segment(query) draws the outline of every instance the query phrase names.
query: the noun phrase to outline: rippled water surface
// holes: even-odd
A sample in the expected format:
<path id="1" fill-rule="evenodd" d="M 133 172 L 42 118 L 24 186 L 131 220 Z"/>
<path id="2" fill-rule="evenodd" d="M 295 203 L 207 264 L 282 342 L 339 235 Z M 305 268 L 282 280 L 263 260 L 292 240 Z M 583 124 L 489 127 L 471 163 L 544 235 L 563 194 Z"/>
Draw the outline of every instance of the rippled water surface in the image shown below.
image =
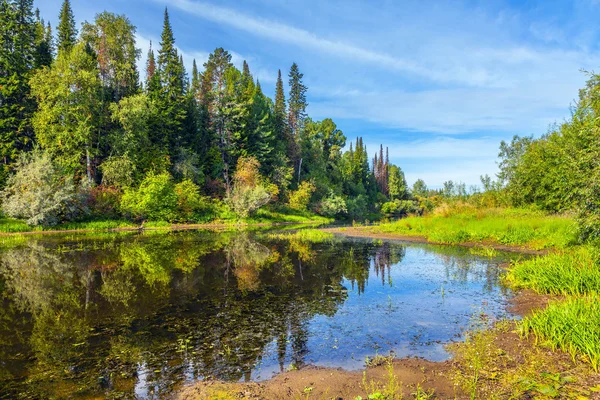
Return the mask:
<path id="1" fill-rule="evenodd" d="M 365 357 L 394 351 L 397 356 L 420 356 L 434 361 L 448 358 L 443 345 L 458 338 L 475 316 L 484 313 L 493 318 L 504 316 L 508 293 L 500 287 L 498 263 L 509 257 L 483 258 L 470 254 L 470 249 L 339 238 L 319 244 L 274 238 L 266 232 L 175 232 L 138 234 L 46 237 L 0 248 L 0 397 L 15 398 L 135 398 L 161 398 L 188 382 L 209 377 L 235 381 L 265 379 L 283 370 L 310 364 L 356 369 L 363 368 Z"/>

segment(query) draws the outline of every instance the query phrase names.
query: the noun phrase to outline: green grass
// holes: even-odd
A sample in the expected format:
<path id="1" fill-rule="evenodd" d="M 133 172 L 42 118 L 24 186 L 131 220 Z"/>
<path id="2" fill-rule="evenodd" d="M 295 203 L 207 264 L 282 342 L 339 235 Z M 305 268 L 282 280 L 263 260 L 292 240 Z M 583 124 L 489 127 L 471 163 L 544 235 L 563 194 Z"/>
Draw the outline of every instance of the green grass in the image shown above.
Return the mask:
<path id="1" fill-rule="evenodd" d="M 444 210 L 424 217 L 409 217 L 398 221 L 365 228 L 374 233 L 387 233 L 412 236 L 422 236 L 433 242 L 447 244 L 456 244 L 470 242 L 519 246 L 538 250 L 552 248 L 565 248 L 576 242 L 575 222 L 572 218 L 564 216 L 549 215 L 539 212 L 517 209 L 475 209 L 465 208 L 457 211 L 444 212 Z"/>
<path id="2" fill-rule="evenodd" d="M 527 335 L 533 333 L 542 344 L 550 346 L 553 350 L 560 349 L 569 353 L 575 362 L 577 354 L 583 355 L 584 360 L 590 363 L 594 370 L 598 372 L 600 365 L 600 296 L 596 294 L 590 296 L 570 298 L 564 301 L 551 302 L 546 309 L 535 313 L 522 321 L 521 328 L 522 334 Z"/>
<path id="3" fill-rule="evenodd" d="M 301 212 L 282 207 L 275 209 L 260 209 L 251 217 L 241 220 L 234 218 L 218 218 L 211 221 L 203 221 L 198 223 L 203 224 L 228 225 L 250 224 L 300 223 L 298 224 L 313 223 L 323 224 L 332 222 L 332 219 L 327 218 L 308 212 Z M 33 232 L 55 230 L 87 230 L 98 231 L 122 228 L 135 228 L 140 226 L 140 224 L 125 220 L 99 220 L 67 223 L 50 227 L 30 226 L 23 221 L 9 218 L 0 218 L 0 233 L 16 233 Z M 145 228 L 169 228 L 173 225 L 187 225 L 183 223 L 172 223 L 164 221 L 147 221 L 143 224 Z"/>
<path id="4" fill-rule="evenodd" d="M 597 249 L 590 246 L 583 246 L 526 260 L 513 265 L 505 278 L 509 285 L 517 289 L 527 288 L 543 294 L 568 295 L 582 295 L 600 293 L 600 268 L 597 263 L 600 255 Z"/>
<path id="5" fill-rule="evenodd" d="M 282 240 L 296 240 L 302 242 L 320 243 L 330 241 L 332 240 L 334 236 L 332 233 L 324 232 L 320 230 L 316 229 L 300 229 L 295 232 L 291 233 L 280 233 L 270 234 L 266 236 L 271 239 Z"/>

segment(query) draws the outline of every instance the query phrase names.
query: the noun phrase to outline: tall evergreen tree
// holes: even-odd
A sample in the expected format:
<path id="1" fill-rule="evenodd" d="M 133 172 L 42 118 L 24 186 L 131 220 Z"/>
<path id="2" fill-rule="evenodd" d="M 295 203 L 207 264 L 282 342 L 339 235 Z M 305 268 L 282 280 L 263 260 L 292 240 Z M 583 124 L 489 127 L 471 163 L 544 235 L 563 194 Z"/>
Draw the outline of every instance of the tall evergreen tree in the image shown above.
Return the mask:
<path id="1" fill-rule="evenodd" d="M 303 74 L 300 72 L 297 64 L 293 63 L 290 69 L 289 76 L 289 84 L 290 90 L 288 104 L 289 113 L 288 118 L 288 122 L 292 135 L 297 135 L 300 128 L 301 128 L 303 120 L 306 116 L 306 108 L 308 105 L 306 98 L 307 87 L 302 83 Z"/>
<path id="2" fill-rule="evenodd" d="M 70 51 L 76 42 L 78 33 L 74 16 L 71 6 L 70 0 L 64 0 L 59 16 L 59 24 L 57 28 L 58 33 L 57 48 L 58 52 Z"/>
<path id="3" fill-rule="evenodd" d="M 160 114 L 159 126 L 157 126 L 159 132 L 166 150 L 172 159 L 176 157 L 179 152 L 178 148 L 181 144 L 183 131 L 183 124 L 186 117 L 184 94 L 184 85 L 183 78 L 184 74 L 183 67 L 175 46 L 175 41 L 169 18 L 168 10 L 165 7 L 163 29 L 161 36 L 160 48 L 158 52 L 158 65 L 157 72 L 160 82 L 160 95 L 158 99 L 158 106 Z"/>
<path id="4" fill-rule="evenodd" d="M 2 163 L 6 166 L 16 159 L 19 153 L 30 148 L 34 137 L 30 118 L 35 110 L 35 103 L 30 94 L 29 78 L 35 65 L 37 30 L 37 22 L 34 17 L 33 0 L 13 0 L 0 2 L 0 155 Z M 7 169 L 3 168 L 2 173 L 6 173 Z M 1 181 L 4 177 L 0 176 Z"/>

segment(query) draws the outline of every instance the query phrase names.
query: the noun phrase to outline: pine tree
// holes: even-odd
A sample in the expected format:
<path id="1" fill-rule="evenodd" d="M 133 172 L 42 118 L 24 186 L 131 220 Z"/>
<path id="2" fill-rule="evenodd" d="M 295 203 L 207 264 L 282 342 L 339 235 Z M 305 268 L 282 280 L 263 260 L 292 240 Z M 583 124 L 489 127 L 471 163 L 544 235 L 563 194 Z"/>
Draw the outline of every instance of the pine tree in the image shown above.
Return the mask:
<path id="1" fill-rule="evenodd" d="M 73 12 L 71 7 L 70 0 L 64 0 L 59 16 L 57 48 L 59 53 L 65 51 L 70 51 L 76 42 L 78 33 Z"/>
<path id="2" fill-rule="evenodd" d="M 31 117 L 35 109 L 35 101 L 31 98 L 29 80 L 36 61 L 36 44 L 38 37 L 38 24 L 34 17 L 33 0 L 15 0 L 13 1 L 1 1 L 0 6 L 0 150 L 1 161 L 6 166 L 16 159 L 19 153 L 30 148 L 34 138 L 33 130 L 31 124 Z M 0 181 L 4 180 L 7 169 L 3 168 L 0 172 Z"/>
<path id="3" fill-rule="evenodd" d="M 293 63 L 290 69 L 289 76 L 289 84 L 290 90 L 288 107 L 289 111 L 288 120 L 288 124 L 292 135 L 296 136 L 301 128 L 303 119 L 306 117 L 306 108 L 308 105 L 306 98 L 307 87 L 302 82 L 303 75 L 300 71 L 296 63 Z"/>
<path id="4" fill-rule="evenodd" d="M 158 56 L 157 74 L 160 82 L 160 95 L 158 98 L 157 104 L 160 114 L 159 126 L 156 126 L 164 148 L 167 153 L 173 159 L 178 156 L 183 137 L 183 126 L 186 115 L 186 106 L 184 96 L 184 83 L 183 81 L 185 72 L 181 61 L 175 46 L 175 41 L 169 18 L 168 10 L 165 7 L 163 28 Z"/>

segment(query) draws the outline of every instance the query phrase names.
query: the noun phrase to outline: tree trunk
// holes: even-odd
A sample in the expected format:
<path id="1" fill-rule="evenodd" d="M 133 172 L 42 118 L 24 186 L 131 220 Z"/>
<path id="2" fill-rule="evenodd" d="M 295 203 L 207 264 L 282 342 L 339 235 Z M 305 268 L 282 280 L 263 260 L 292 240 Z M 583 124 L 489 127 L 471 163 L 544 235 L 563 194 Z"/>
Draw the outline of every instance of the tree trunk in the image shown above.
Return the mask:
<path id="1" fill-rule="evenodd" d="M 92 179 L 91 170 L 92 169 L 91 164 L 91 159 L 89 149 L 89 147 L 86 147 L 86 159 L 87 171 L 87 175 L 89 183 L 92 183 Z"/>

